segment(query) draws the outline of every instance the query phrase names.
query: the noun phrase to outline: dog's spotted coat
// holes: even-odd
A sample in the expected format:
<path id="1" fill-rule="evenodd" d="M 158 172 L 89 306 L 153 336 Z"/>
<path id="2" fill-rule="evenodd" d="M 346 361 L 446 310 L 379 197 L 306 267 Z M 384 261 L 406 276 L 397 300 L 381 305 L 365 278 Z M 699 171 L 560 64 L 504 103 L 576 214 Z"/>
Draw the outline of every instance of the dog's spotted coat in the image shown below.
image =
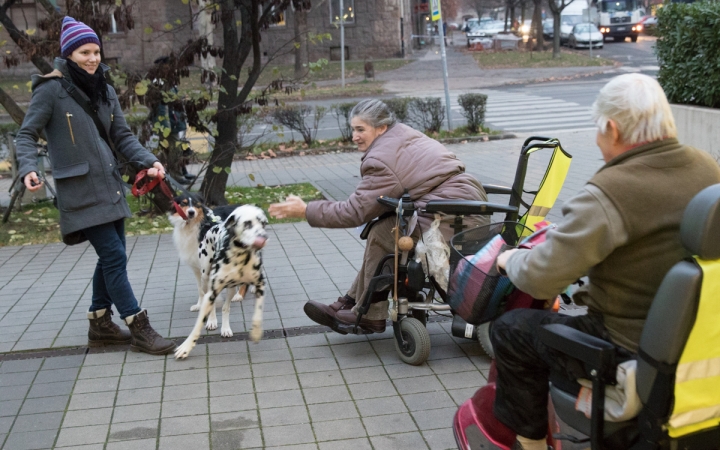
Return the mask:
<path id="1" fill-rule="evenodd" d="M 250 337 L 254 341 L 258 341 L 262 335 L 262 311 L 264 299 L 265 282 L 262 273 L 261 249 L 264 245 L 267 238 L 265 228 L 267 221 L 265 214 L 259 207 L 244 205 L 235 209 L 224 222 L 214 225 L 205 235 L 198 247 L 200 262 L 202 283 L 205 288 L 205 293 L 199 311 L 199 315 L 191 334 L 175 351 L 175 358 L 184 359 L 194 347 L 206 322 L 214 306 L 214 301 L 224 288 L 246 284 L 255 286 L 255 306 Z M 232 336 L 229 324 L 230 299 L 226 299 L 222 312 L 222 322 L 221 335 Z"/>

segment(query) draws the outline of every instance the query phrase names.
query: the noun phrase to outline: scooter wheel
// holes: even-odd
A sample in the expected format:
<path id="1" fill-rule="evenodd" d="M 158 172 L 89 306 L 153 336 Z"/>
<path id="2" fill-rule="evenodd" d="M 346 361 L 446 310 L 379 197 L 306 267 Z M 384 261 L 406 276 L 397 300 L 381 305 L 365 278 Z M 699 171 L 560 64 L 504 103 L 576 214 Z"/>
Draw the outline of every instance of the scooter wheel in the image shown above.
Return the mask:
<path id="1" fill-rule="evenodd" d="M 402 337 L 408 343 L 404 348 L 396 339 L 395 344 L 396 349 L 401 360 L 406 363 L 412 365 L 419 365 L 425 362 L 429 358 L 431 344 L 429 333 L 422 323 L 416 319 L 408 317 L 398 323 Z"/>
<path id="2" fill-rule="evenodd" d="M 476 330 L 479 343 L 484 351 L 491 359 L 495 359 L 495 354 L 493 346 L 490 337 L 490 321 L 481 325 L 477 326 Z"/>

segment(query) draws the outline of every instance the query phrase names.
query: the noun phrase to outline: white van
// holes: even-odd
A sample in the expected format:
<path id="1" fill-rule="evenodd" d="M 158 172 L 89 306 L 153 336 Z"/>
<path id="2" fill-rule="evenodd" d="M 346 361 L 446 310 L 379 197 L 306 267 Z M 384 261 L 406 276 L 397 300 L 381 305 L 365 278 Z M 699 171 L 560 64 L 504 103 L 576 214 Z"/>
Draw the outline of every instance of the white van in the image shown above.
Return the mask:
<path id="1" fill-rule="evenodd" d="M 575 0 L 564 8 L 560 16 L 561 21 L 560 32 L 560 43 L 562 44 L 567 43 L 569 36 L 573 29 L 574 25 L 588 21 L 587 18 L 587 4 L 585 0 Z"/>

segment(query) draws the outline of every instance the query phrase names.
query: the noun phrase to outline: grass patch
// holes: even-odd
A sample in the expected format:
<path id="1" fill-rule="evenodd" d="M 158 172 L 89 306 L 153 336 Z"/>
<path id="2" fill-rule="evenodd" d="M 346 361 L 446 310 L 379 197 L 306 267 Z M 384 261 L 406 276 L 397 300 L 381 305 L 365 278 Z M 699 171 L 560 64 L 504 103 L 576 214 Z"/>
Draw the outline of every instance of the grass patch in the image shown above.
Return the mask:
<path id="1" fill-rule="evenodd" d="M 61 242 L 59 226 L 59 211 L 47 203 L 38 204 L 30 203 L 23 206 L 23 211 L 13 210 L 8 223 L 0 225 L 0 247 L 11 245 L 45 244 Z M 266 211 L 271 203 L 283 201 L 289 195 L 298 195 L 306 201 L 324 199 L 321 193 L 310 183 L 293 184 L 293 185 L 245 187 L 229 187 L 226 191 L 226 198 L 230 204 L 256 204 Z M 173 229 L 166 214 L 152 213 L 152 206 L 146 198 L 137 199 L 130 194 L 127 198 L 133 216 L 125 221 L 126 236 L 133 236 L 168 233 Z M 279 223 L 298 222 L 304 219 L 275 219 L 268 217 L 270 224 Z"/>
<path id="2" fill-rule="evenodd" d="M 552 51 L 538 52 L 513 51 L 495 52 L 472 52 L 473 56 L 481 68 L 486 69 L 536 68 L 571 67 L 610 66 L 615 63 L 608 59 L 595 57 L 591 58 L 588 55 L 562 50 L 560 56 L 554 59 L 552 57 Z"/>
<path id="3" fill-rule="evenodd" d="M 381 95 L 384 93 L 383 83 L 374 81 L 362 81 L 362 82 L 351 84 L 346 84 L 345 88 L 338 86 L 317 86 L 315 82 L 289 94 L 281 93 L 275 93 L 272 97 L 282 101 L 293 101 L 314 100 L 351 97 L 371 97 Z"/>

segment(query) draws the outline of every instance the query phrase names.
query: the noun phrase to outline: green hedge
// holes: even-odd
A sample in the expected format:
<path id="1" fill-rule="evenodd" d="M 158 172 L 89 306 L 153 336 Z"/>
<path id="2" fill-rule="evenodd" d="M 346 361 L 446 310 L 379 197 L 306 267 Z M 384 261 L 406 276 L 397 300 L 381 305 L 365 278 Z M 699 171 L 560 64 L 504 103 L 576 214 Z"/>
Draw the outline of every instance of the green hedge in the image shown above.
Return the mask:
<path id="1" fill-rule="evenodd" d="M 670 102 L 720 108 L 720 2 L 703 1 L 690 4 L 676 3 L 669 4 L 658 11 L 658 22 L 656 50 L 660 67 L 658 78 Z"/>

